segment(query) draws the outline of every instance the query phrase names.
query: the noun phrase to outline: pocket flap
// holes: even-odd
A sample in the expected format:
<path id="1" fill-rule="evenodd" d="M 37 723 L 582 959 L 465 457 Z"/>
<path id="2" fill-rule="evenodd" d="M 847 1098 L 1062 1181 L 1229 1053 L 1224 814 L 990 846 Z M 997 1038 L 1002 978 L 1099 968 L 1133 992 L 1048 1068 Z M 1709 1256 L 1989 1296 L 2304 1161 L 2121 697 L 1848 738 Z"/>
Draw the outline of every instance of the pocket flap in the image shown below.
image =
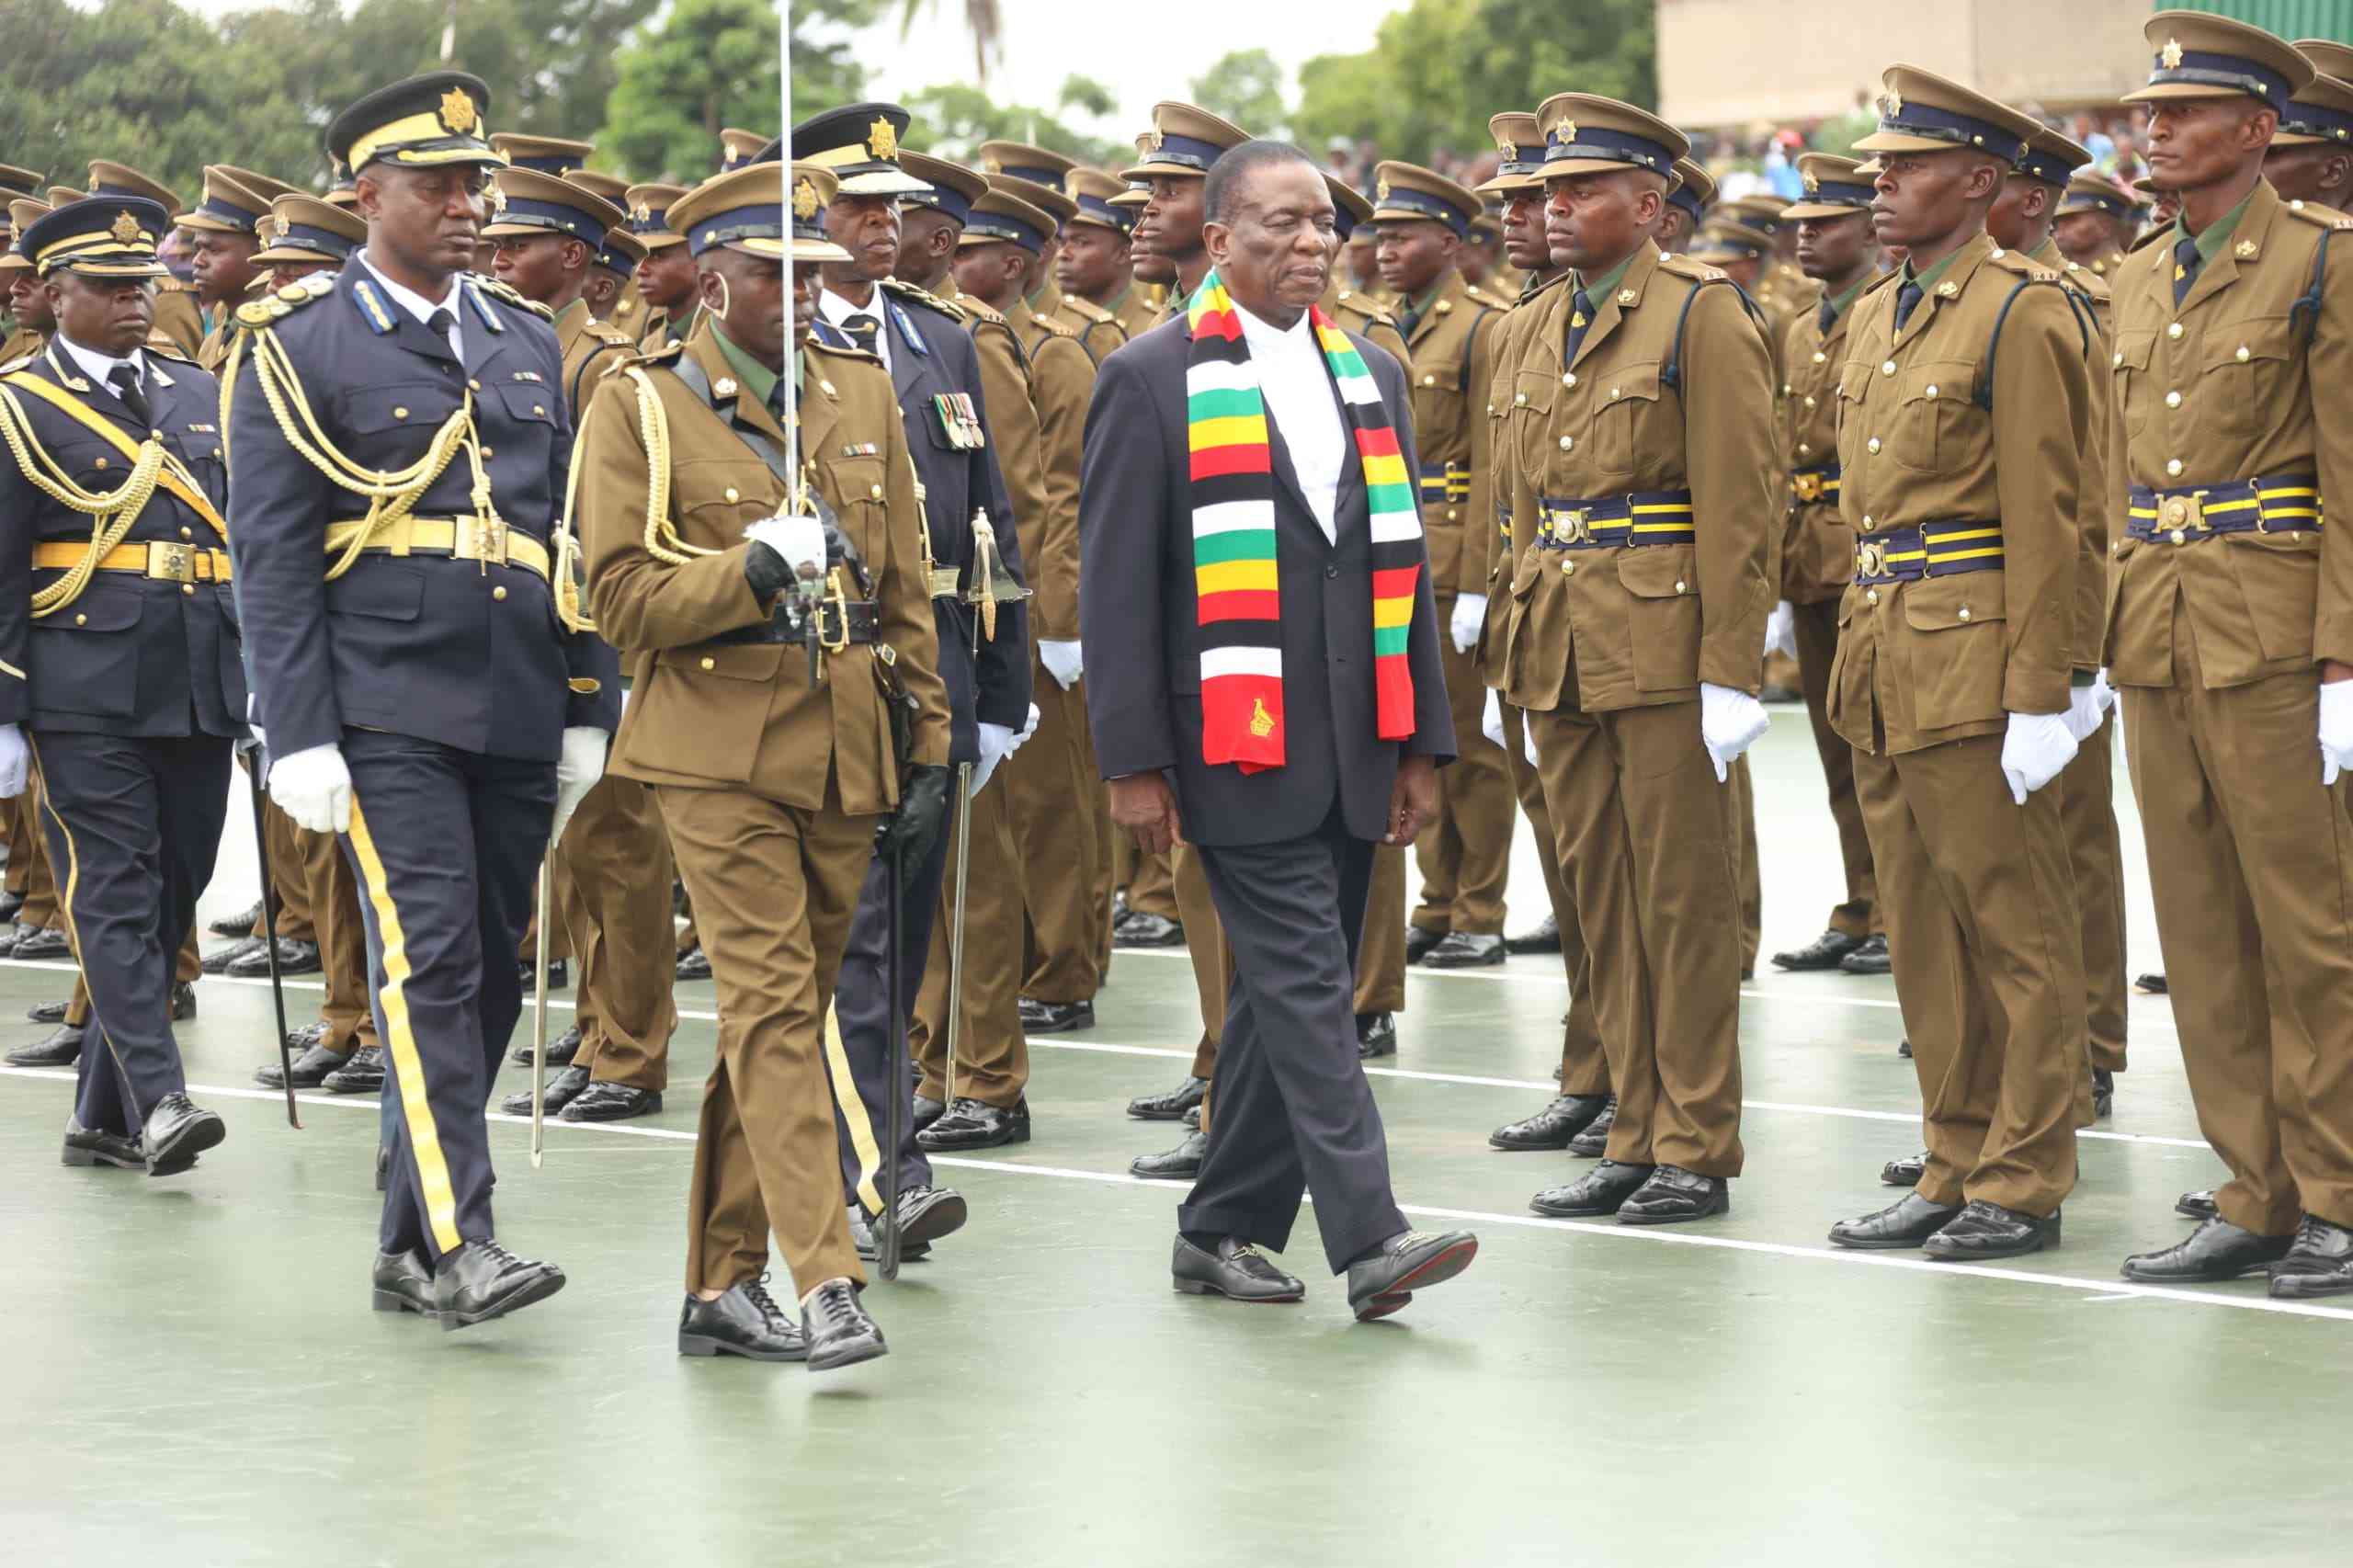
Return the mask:
<path id="1" fill-rule="evenodd" d="M 1689 545 L 1667 545 L 1624 549 L 1618 558 L 1619 580 L 1628 592 L 1640 598 L 1673 598 L 1697 592 L 1694 547 Z"/>
<path id="2" fill-rule="evenodd" d="M 2284 317 L 2259 317 L 2211 328 L 2203 336 L 2201 371 L 2217 369 L 2256 361 L 2284 361 L 2292 358 L 2298 347 Z"/>
<path id="3" fill-rule="evenodd" d="M 134 627 L 142 617 L 143 595 L 140 589 L 93 585 L 71 604 L 33 623 L 36 627 L 80 632 L 119 632 Z"/>
<path id="4" fill-rule="evenodd" d="M 2150 364 L 2155 335 L 2150 331 L 2119 333 L 2111 357 L 2112 368 L 2145 371 Z"/>
<path id="5" fill-rule="evenodd" d="M 1597 403 L 1605 409 L 1625 402 L 1655 402 L 1660 396 L 1660 370 L 1657 363 L 1641 363 L 1612 369 L 1608 374 L 1607 385 L 1597 390 Z"/>
<path id="6" fill-rule="evenodd" d="M 330 613 L 355 614 L 401 621 L 415 621 L 420 617 L 425 575 L 420 569 L 393 563 L 390 559 L 363 557 L 349 573 L 327 584 L 326 603 Z"/>
<path id="7" fill-rule="evenodd" d="M 529 383 L 499 383 L 496 389 L 506 412 L 518 422 L 551 425 L 556 422 L 556 404 L 560 394 L 557 390 L 543 382 Z"/>
<path id="8" fill-rule="evenodd" d="M 438 428 L 458 407 L 452 389 L 428 381 L 360 388 L 346 395 L 343 419 L 347 427 L 358 434 L 378 434 L 395 429 L 413 429 L 427 434 Z"/>
<path id="9" fill-rule="evenodd" d="M 750 682 L 774 681 L 786 649 L 782 643 L 705 645 L 661 650 L 656 658 L 657 665 L 686 675 Z"/>
<path id="10" fill-rule="evenodd" d="M 1947 631 L 2006 619 L 2004 574 L 1998 571 L 1984 571 L 1946 577 L 1920 579 L 1905 585 L 1901 598 L 1907 626 L 1917 631 Z"/>

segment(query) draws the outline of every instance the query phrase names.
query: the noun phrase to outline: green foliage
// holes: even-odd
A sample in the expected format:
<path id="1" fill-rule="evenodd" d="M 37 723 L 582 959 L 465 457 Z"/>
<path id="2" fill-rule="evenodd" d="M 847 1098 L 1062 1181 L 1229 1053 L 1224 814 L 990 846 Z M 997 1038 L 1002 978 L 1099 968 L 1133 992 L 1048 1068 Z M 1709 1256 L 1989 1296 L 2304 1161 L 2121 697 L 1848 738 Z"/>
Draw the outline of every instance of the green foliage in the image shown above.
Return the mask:
<path id="1" fill-rule="evenodd" d="M 1190 99 L 1195 104 L 1262 138 L 1285 136 L 1290 115 L 1283 97 L 1285 72 L 1270 52 L 1261 47 L 1226 53 L 1189 84 Z"/>
<path id="2" fill-rule="evenodd" d="M 731 125 L 756 130 L 777 126 L 779 105 L 776 11 L 768 0 L 677 0 L 654 31 L 621 51 L 599 150 L 641 178 L 659 176 L 689 185 L 707 176 L 716 165 L 719 130 Z M 795 117 L 813 112 L 824 104 L 803 105 L 796 89 Z"/>
<path id="3" fill-rule="evenodd" d="M 1066 77 L 1058 94 L 1056 107 L 1100 117 L 1116 113 L 1120 106 L 1120 99 L 1110 88 L 1090 77 L 1074 74 Z"/>
<path id="4" fill-rule="evenodd" d="M 933 86 L 906 97 L 903 103 L 914 119 L 907 141 L 921 150 L 953 159 L 969 159 L 981 142 L 995 139 L 1022 142 L 1063 153 L 1088 164 L 1107 164 L 1127 150 L 1076 132 L 1046 110 L 1017 105 L 1000 105 L 977 88 L 961 83 Z"/>
<path id="5" fill-rule="evenodd" d="M 1857 112 L 1823 121 L 1815 127 L 1809 140 L 1810 149 L 1843 156 L 1863 157 L 1854 151 L 1855 143 L 1876 130 L 1878 121 L 1875 114 Z"/>

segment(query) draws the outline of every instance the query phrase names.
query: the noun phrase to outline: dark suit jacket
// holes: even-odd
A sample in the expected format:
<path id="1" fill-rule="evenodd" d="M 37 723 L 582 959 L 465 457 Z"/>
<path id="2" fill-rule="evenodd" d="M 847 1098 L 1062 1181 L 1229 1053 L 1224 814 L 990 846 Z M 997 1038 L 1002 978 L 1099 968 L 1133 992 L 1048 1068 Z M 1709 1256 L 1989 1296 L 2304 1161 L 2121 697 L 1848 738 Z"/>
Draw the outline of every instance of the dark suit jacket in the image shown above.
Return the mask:
<path id="1" fill-rule="evenodd" d="M 1203 762 L 1199 643 L 1186 414 L 1187 323 L 1179 317 L 1144 334 L 1104 360 L 1086 422 L 1081 501 L 1081 616 L 1089 717 L 1103 777 L 1172 770 L 1186 838 L 1207 846 L 1245 846 L 1301 836 L 1318 828 L 1337 798 L 1351 835 L 1372 841 L 1383 835 L 1399 756 L 1411 753 L 1450 762 L 1455 751 L 1427 557 L 1418 583 L 1407 654 L 1415 689 L 1415 733 L 1403 744 L 1376 738 L 1369 508 L 1358 463 L 1344 462 L 1334 544 L 1327 542 L 1302 492 L 1286 446 L 1270 415 L 1284 679 L 1287 765 L 1252 774 Z M 1350 334 L 1377 382 L 1410 474 L 1415 460 L 1405 376 L 1390 354 Z"/>

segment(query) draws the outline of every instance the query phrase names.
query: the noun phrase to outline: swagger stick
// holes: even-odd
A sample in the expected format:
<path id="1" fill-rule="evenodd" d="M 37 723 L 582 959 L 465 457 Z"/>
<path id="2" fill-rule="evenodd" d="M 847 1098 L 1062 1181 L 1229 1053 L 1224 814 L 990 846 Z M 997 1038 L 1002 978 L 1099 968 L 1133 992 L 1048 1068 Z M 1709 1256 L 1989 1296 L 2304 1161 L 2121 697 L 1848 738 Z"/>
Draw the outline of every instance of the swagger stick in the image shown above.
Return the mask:
<path id="1" fill-rule="evenodd" d="M 540 869 L 537 893 L 536 977 L 534 1008 L 533 1079 L 531 1103 L 530 1163 L 535 1171 L 543 1165 L 545 1072 L 547 1057 L 547 1008 L 549 983 L 551 898 L 551 864 L 555 844 L 551 841 Z"/>
<path id="2" fill-rule="evenodd" d="M 283 1085 L 290 1125 L 299 1131 L 302 1126 L 298 1114 L 280 959 L 276 930 L 278 908 L 267 850 L 263 797 L 267 775 L 267 752 L 257 744 L 248 754 L 254 830 L 262 893 L 264 943 L 275 1006 Z"/>

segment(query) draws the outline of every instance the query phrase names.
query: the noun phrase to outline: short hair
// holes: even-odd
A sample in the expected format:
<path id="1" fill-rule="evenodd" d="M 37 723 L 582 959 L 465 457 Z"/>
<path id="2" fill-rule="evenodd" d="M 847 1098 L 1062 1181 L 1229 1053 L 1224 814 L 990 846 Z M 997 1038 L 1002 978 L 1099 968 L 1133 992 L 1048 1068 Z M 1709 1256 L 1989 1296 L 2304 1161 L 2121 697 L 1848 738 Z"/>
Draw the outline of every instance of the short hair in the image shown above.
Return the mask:
<path id="1" fill-rule="evenodd" d="M 1207 176 L 1204 200 L 1204 221 L 1230 224 L 1232 209 L 1239 199 L 1239 189 L 1254 172 L 1283 163 L 1299 163 L 1322 176 L 1322 166 L 1293 144 L 1275 140 L 1256 138 L 1228 150 L 1212 165 Z"/>

